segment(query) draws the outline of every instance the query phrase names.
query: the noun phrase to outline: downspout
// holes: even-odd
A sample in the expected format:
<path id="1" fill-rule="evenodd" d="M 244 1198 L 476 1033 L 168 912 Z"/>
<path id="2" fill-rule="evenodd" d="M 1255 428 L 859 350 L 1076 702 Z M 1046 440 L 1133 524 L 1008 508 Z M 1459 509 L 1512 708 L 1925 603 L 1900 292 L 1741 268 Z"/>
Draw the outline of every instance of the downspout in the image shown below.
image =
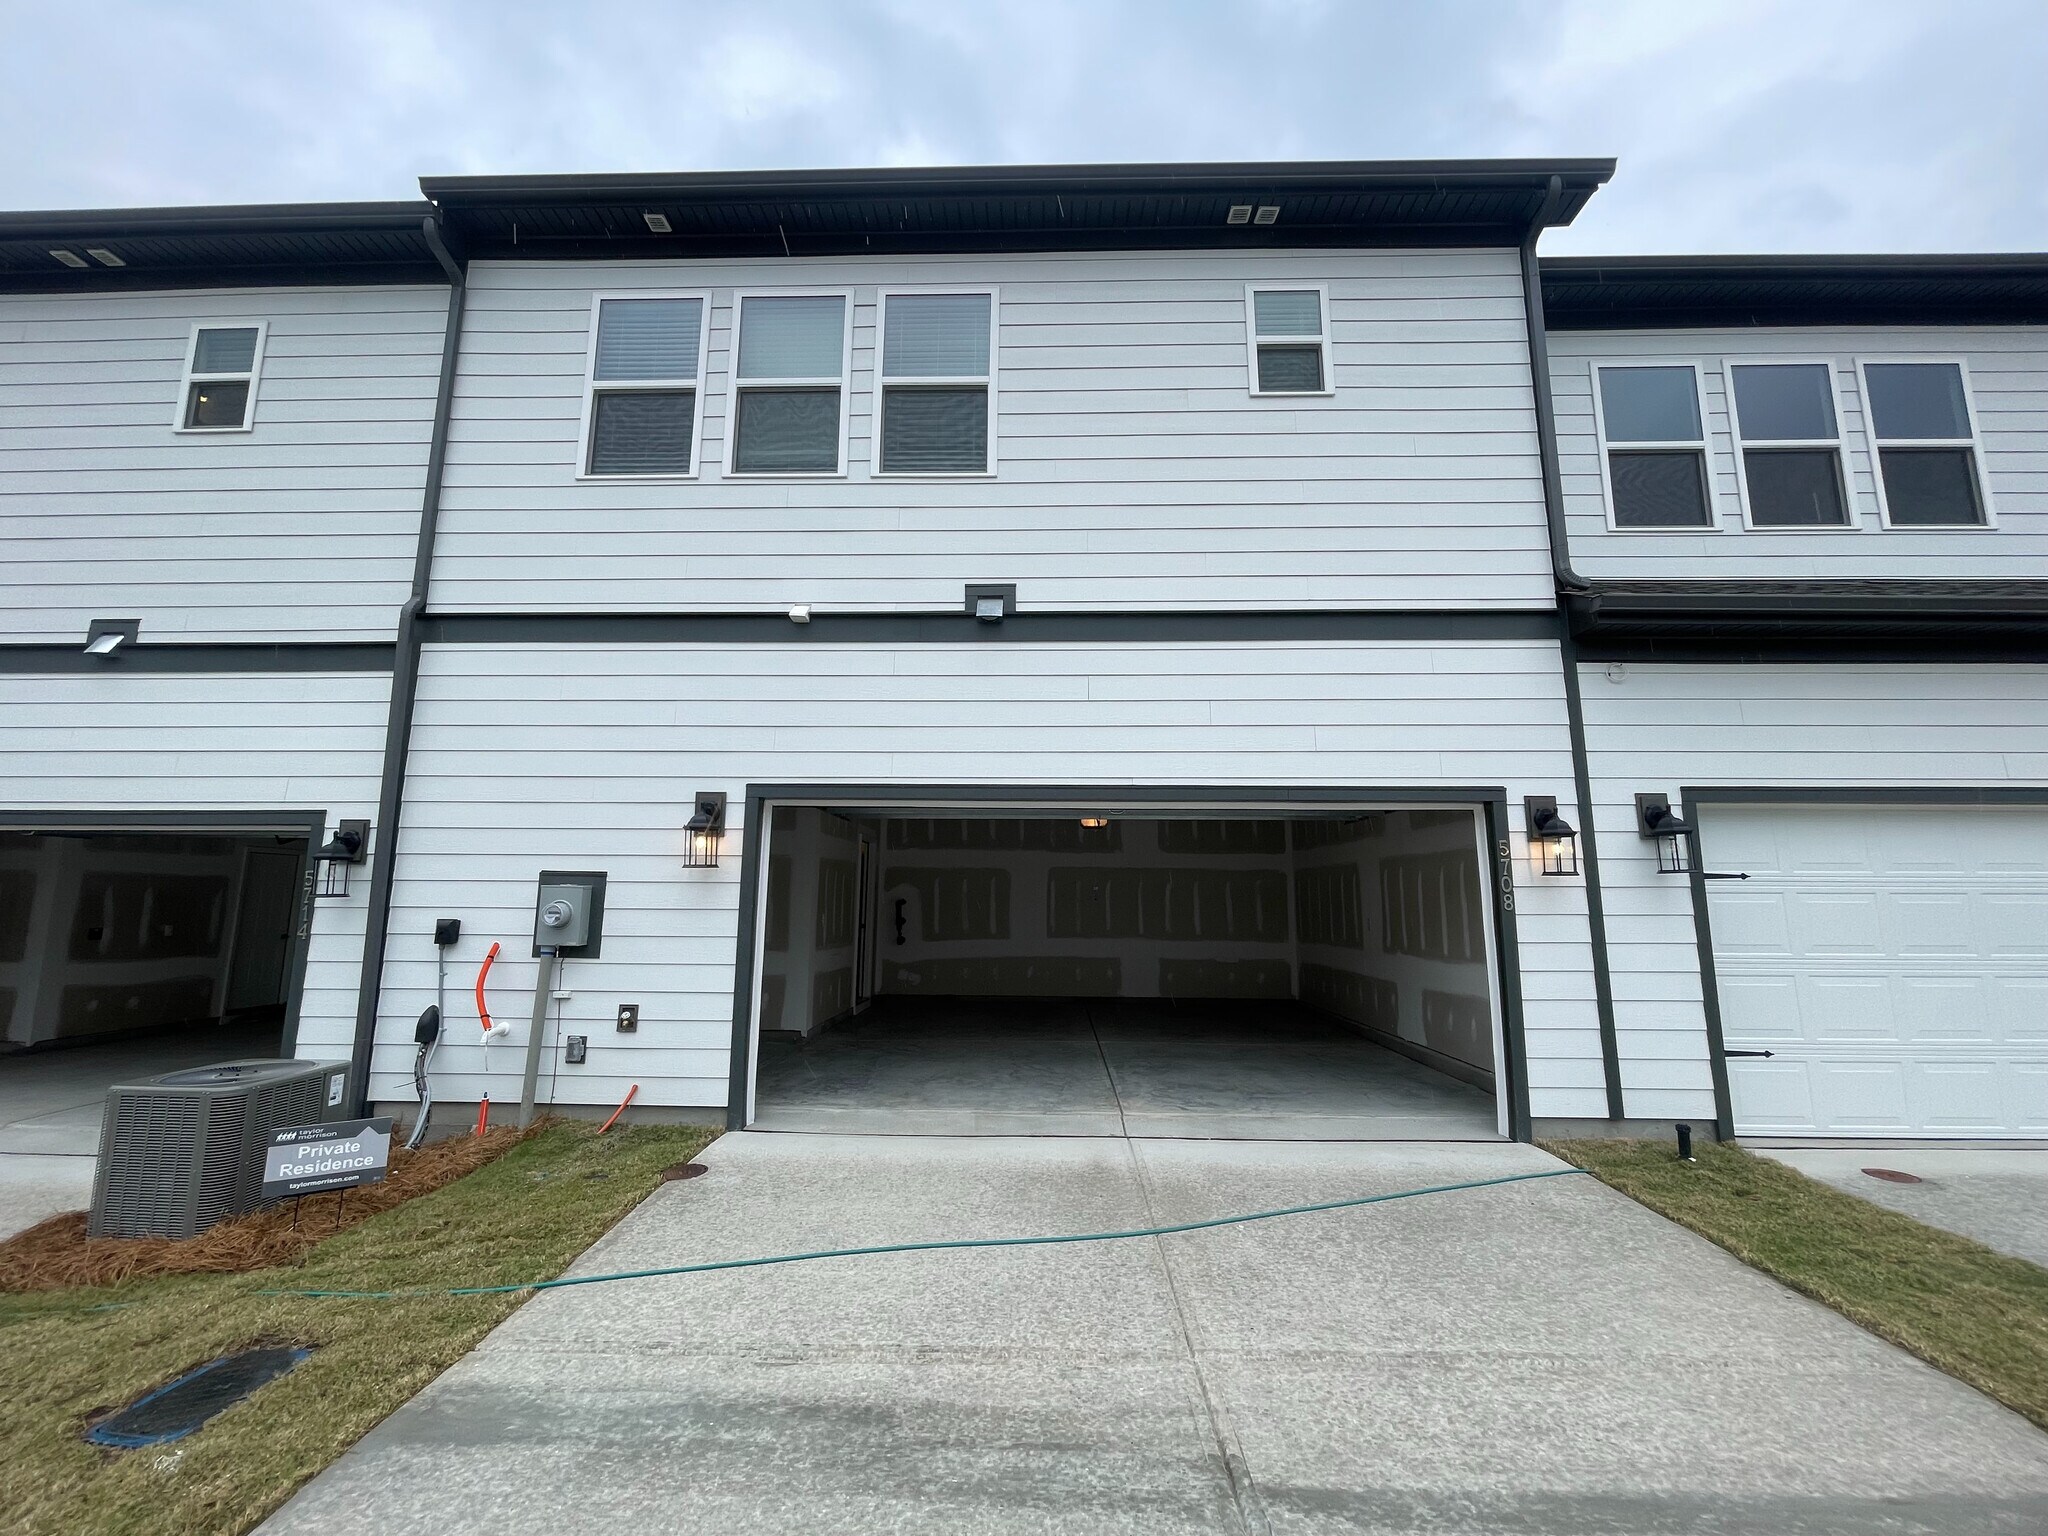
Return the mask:
<path id="1" fill-rule="evenodd" d="M 399 614 L 377 815 L 357 1015 L 350 1062 L 349 1093 L 357 1115 L 368 1113 L 370 1071 L 384 964 L 402 800 L 421 649 L 421 622 L 427 605 L 466 296 L 466 271 L 450 249 L 437 213 L 423 219 L 423 238 L 449 280 L 450 292 L 411 591 Z"/>
<path id="2" fill-rule="evenodd" d="M 1537 241 L 1555 214 L 1562 195 L 1562 178 L 1552 175 L 1546 197 L 1520 249 L 1529 355 L 1549 542 L 1558 606 L 1560 657 L 1584 863 L 1594 986 L 1608 1120 L 1617 1121 L 1625 1117 L 1593 800 L 1578 667 L 1578 648 L 1572 632 L 1569 604 L 1572 598 L 1590 593 L 1591 585 L 1571 568 L 1556 434 Z"/>

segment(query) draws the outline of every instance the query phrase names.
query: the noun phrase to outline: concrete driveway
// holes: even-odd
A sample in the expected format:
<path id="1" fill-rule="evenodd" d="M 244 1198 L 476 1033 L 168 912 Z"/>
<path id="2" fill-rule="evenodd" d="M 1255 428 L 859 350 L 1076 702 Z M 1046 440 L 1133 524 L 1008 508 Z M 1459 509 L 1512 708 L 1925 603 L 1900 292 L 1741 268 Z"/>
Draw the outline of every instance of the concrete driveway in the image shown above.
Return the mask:
<path id="1" fill-rule="evenodd" d="M 265 1533 L 847 1533 L 1468 1533 L 1472 1536 L 1672 1536 L 2035 1533 L 2048 1528 L 2048 1435 L 1582 1175 L 1157 1239 L 850 1259 L 542 1293 L 266 1523 Z M 708 1176 L 664 1188 L 582 1259 L 580 1273 L 891 1240 L 1106 1230 L 1559 1166 L 1529 1146 L 888 1138 L 728 1135 L 705 1153 Z"/>

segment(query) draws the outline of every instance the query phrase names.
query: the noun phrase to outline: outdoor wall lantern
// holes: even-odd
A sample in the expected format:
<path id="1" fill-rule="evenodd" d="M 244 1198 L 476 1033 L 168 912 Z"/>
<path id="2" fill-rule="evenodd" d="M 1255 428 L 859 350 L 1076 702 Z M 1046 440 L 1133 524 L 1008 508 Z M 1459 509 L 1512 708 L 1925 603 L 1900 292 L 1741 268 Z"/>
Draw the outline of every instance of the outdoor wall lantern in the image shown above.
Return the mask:
<path id="1" fill-rule="evenodd" d="M 350 869 L 366 861 L 370 824 L 366 819 L 343 819 L 332 837 L 315 854 L 319 875 L 315 891 L 317 898 L 344 897 L 349 894 Z"/>
<path id="2" fill-rule="evenodd" d="M 697 792 L 693 797 L 694 811 L 685 828 L 685 848 L 683 864 L 686 868 L 717 868 L 724 827 L 727 797 L 724 792 Z"/>
<path id="3" fill-rule="evenodd" d="M 1579 873 L 1577 831 L 1559 815 L 1556 797 L 1539 795 L 1525 796 L 1525 823 L 1533 861 L 1538 874 L 1545 876 L 1573 876 Z"/>
<path id="4" fill-rule="evenodd" d="M 1671 874 L 1685 874 L 1691 870 L 1690 838 L 1694 828 L 1672 810 L 1667 796 L 1660 793 L 1639 792 L 1634 797 L 1640 836 L 1656 841 L 1659 872 Z"/>

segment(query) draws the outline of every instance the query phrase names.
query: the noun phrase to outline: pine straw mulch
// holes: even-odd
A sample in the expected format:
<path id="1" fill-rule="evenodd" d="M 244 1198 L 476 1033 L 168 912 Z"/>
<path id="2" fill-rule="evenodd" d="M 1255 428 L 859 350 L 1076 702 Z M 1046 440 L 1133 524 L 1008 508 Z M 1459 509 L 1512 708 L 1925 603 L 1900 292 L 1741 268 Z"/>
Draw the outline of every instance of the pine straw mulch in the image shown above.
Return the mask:
<path id="1" fill-rule="evenodd" d="M 193 1238 L 87 1238 L 85 1212 L 63 1212 L 0 1242 L 0 1293 L 114 1285 L 133 1279 L 163 1276 L 243 1272 L 292 1263 L 311 1246 L 376 1214 L 433 1191 L 485 1165 L 540 1129 L 542 1122 L 526 1132 L 502 1126 L 479 1136 L 459 1135 L 410 1151 L 394 1145 L 387 1178 L 380 1183 L 330 1195 L 307 1196 L 301 1202 L 286 1202 L 225 1220 Z"/>

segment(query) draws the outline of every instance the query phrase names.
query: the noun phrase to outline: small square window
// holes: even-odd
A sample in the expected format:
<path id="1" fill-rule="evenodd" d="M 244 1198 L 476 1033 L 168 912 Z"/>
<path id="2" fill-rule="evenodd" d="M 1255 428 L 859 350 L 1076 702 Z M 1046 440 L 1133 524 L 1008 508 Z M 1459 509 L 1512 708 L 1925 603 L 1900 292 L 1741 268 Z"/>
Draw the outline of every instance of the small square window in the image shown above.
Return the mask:
<path id="1" fill-rule="evenodd" d="M 183 432 L 222 432 L 247 430 L 251 427 L 266 328 L 265 324 L 228 326 L 196 326 L 192 332 L 175 427 Z"/>
<path id="2" fill-rule="evenodd" d="M 1972 414 L 1962 364 L 1956 361 L 1864 362 L 1861 369 L 1864 396 L 1879 468 L 1878 493 L 1886 525 L 1895 528 L 1987 527 L 1990 523 Z"/>
<path id="3" fill-rule="evenodd" d="M 1253 395 L 1324 395 L 1333 392 L 1327 354 L 1329 345 L 1326 293 L 1319 287 L 1283 288 L 1247 288 L 1248 328 Z"/>
<path id="4" fill-rule="evenodd" d="M 1617 530 L 1701 529 L 1713 526 L 1697 369 L 1689 364 L 1600 365 L 1595 368 L 1597 401 L 1612 525 Z"/>
<path id="5" fill-rule="evenodd" d="M 707 299 L 702 295 L 598 296 L 594 306 L 586 405 L 587 439 L 582 473 L 597 477 L 687 477 L 694 474 L 704 363 L 702 342 Z"/>

